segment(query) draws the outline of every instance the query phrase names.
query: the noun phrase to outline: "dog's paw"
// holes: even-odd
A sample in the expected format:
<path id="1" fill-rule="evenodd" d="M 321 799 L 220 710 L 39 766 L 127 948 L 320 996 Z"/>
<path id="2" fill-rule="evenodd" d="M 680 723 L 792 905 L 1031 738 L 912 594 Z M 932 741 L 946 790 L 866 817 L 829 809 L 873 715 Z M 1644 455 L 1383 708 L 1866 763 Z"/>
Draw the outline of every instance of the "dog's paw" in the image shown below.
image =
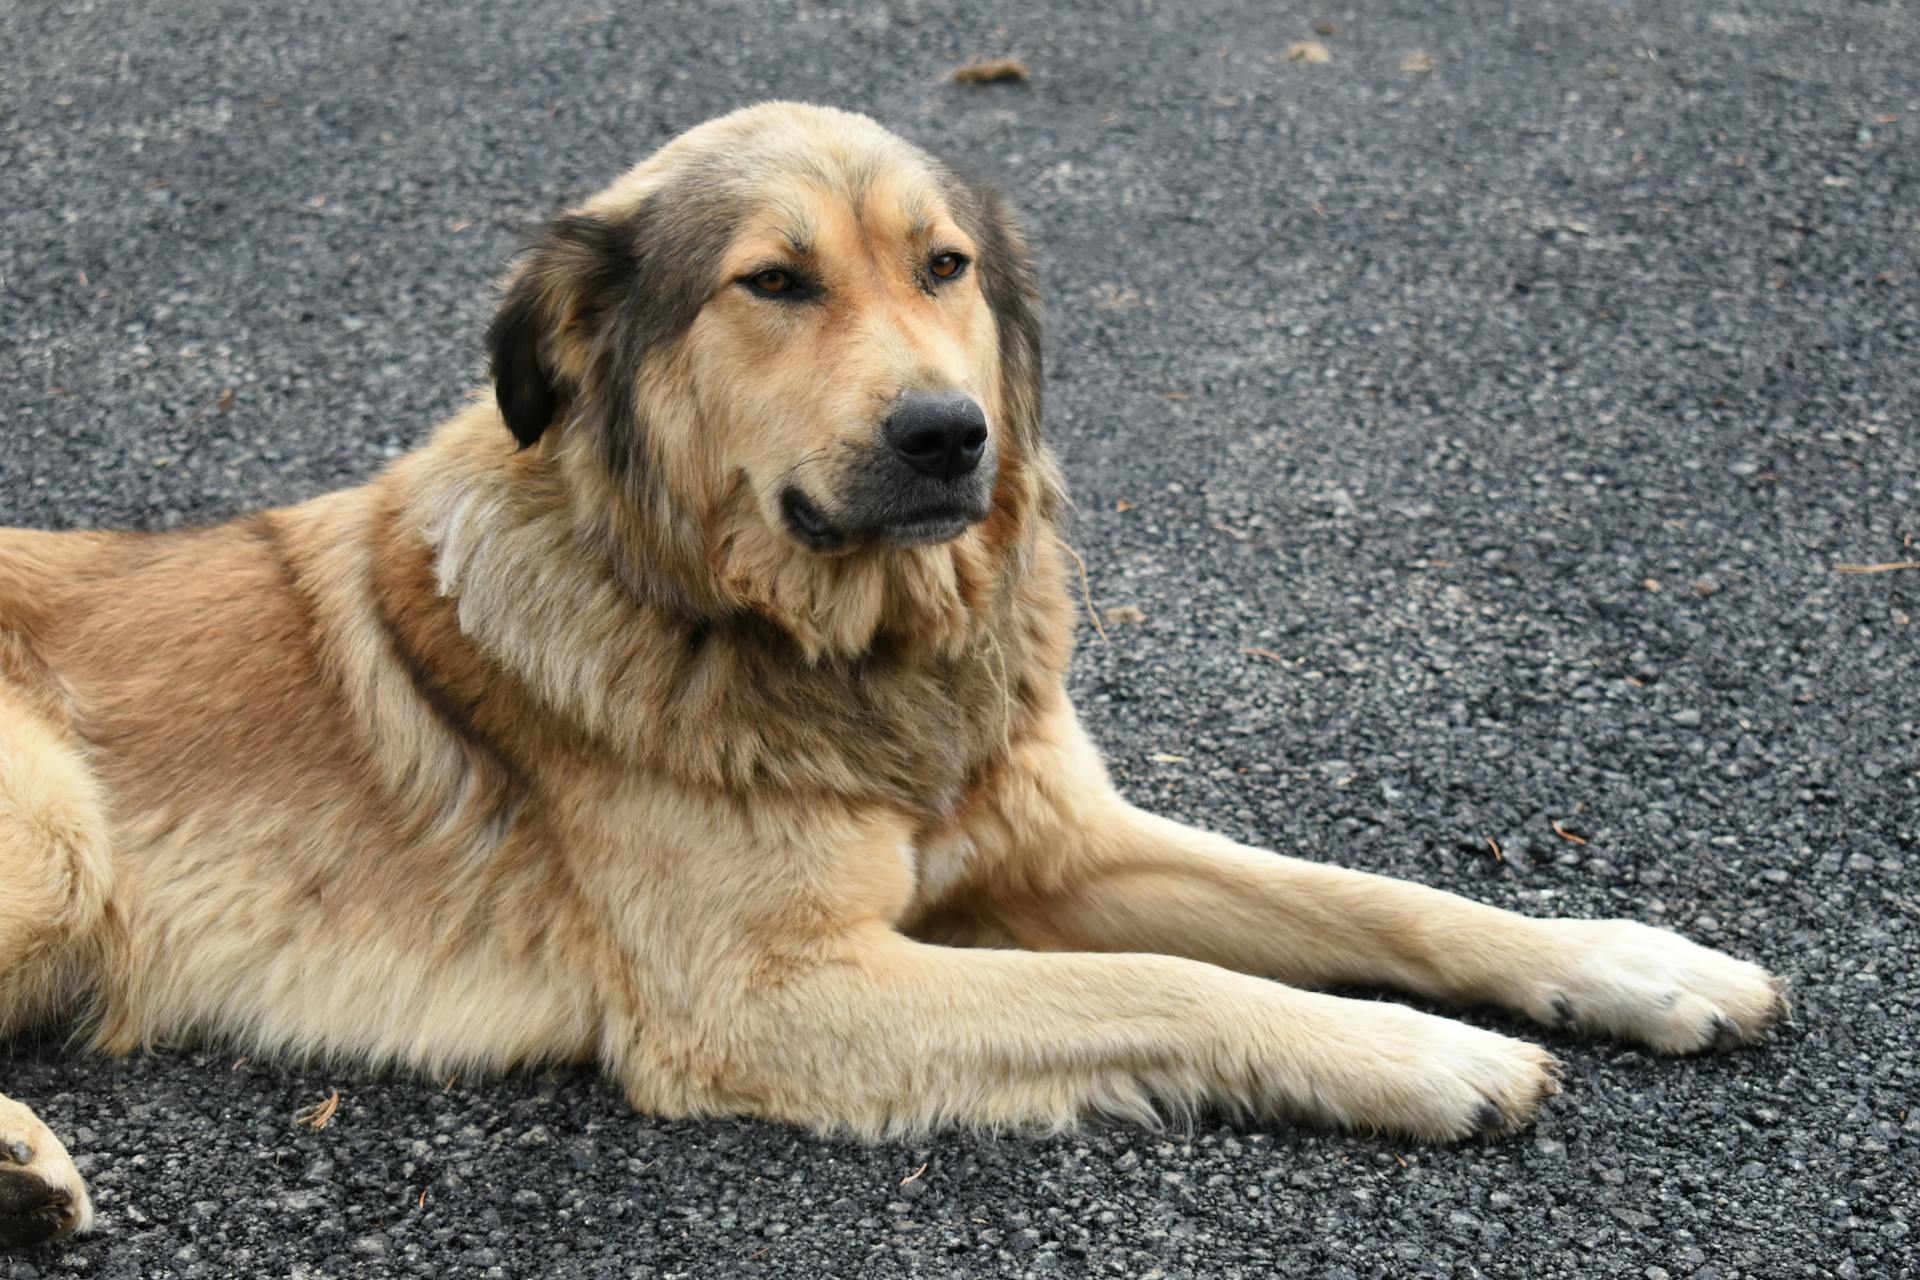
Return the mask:
<path id="1" fill-rule="evenodd" d="M 83 1182 L 62 1144 L 29 1109 L 0 1095 L 0 1248 L 15 1248 L 38 1244 L 90 1228 L 94 1212 Z"/>
<path id="2" fill-rule="evenodd" d="M 1545 1099 L 1559 1091 L 1560 1062 L 1540 1046 L 1448 1019 L 1385 1003 L 1373 1005 L 1362 1031 L 1364 1048 L 1316 1092 L 1347 1128 L 1399 1134 L 1423 1141 L 1446 1142 L 1508 1134 L 1531 1125 Z"/>
<path id="3" fill-rule="evenodd" d="M 1634 1041 L 1662 1053 L 1683 1054 L 1731 1048 L 1758 1042 L 1790 1012 L 1783 981 L 1758 966 L 1697 945 L 1671 932 L 1628 921 L 1543 920 L 1554 940 L 1554 959 L 1541 966 L 1540 980 L 1529 993 L 1524 1011 L 1544 1024 Z"/>

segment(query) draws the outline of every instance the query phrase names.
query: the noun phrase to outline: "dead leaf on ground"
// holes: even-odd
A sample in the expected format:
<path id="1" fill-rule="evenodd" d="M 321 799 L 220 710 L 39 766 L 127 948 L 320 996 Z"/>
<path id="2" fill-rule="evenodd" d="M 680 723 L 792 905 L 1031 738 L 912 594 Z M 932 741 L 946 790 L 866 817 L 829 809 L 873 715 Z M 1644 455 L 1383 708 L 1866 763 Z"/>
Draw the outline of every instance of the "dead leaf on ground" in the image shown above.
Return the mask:
<path id="1" fill-rule="evenodd" d="M 1286 659 L 1280 654 L 1269 649 L 1257 647 L 1241 647 L 1238 652 L 1246 655 L 1260 657 L 1278 663 L 1285 663 Z"/>
<path id="2" fill-rule="evenodd" d="M 1145 621 L 1146 615 L 1140 608 L 1130 605 L 1106 607 L 1102 612 L 1104 620 L 1108 626 L 1118 626 Z"/>
<path id="3" fill-rule="evenodd" d="M 1153 753 L 1150 758 L 1156 763 L 1180 763 L 1188 761 L 1186 756 L 1163 753 Z"/>
<path id="4" fill-rule="evenodd" d="M 1403 73 L 1414 74 L 1429 73 L 1435 69 L 1435 60 L 1431 54 L 1424 50 L 1414 50 L 1405 56 L 1398 67 Z"/>
<path id="5" fill-rule="evenodd" d="M 1590 224 L 1575 220 L 1566 220 L 1552 216 L 1543 216 L 1534 220 L 1531 225 L 1535 233 L 1545 236 L 1561 233 L 1584 237 L 1594 235 L 1594 227 Z"/>
<path id="6" fill-rule="evenodd" d="M 1833 568 L 1836 573 L 1853 575 L 1874 574 L 1897 571 L 1920 570 L 1920 561 L 1899 561 L 1870 564 L 1837 563 Z"/>
<path id="7" fill-rule="evenodd" d="M 1325 44 L 1316 40 L 1297 41 L 1287 46 L 1283 55 L 1287 61 L 1323 64 L 1331 61 L 1331 52 Z"/>
<path id="8" fill-rule="evenodd" d="M 233 409 L 237 395 L 232 387 L 222 389 L 218 397 L 216 406 L 218 414 L 225 415 Z"/>
<path id="9" fill-rule="evenodd" d="M 1135 504 L 1123 499 L 1115 500 L 1114 509 L 1116 513 L 1123 513 L 1132 509 Z"/>
<path id="10" fill-rule="evenodd" d="M 1007 57 L 1003 58 L 979 60 L 956 69 L 950 76 L 953 83 L 964 85 L 977 85 L 994 83 L 1025 82 L 1031 78 L 1030 68 L 1018 58 Z"/>
<path id="11" fill-rule="evenodd" d="M 294 1118 L 296 1122 L 316 1131 L 324 1130 L 332 1123 L 340 1108 L 341 1098 L 337 1089 L 331 1091 L 328 1097 L 297 1112 Z"/>
<path id="12" fill-rule="evenodd" d="M 1557 836 L 1564 840 L 1574 844 L 1583 846 L 1589 843 L 1586 838 L 1568 830 L 1558 821 L 1554 821 L 1551 827 Z"/>
<path id="13" fill-rule="evenodd" d="M 1330 21 L 1319 21 L 1314 24 L 1313 29 L 1316 34 L 1323 36 L 1332 36 L 1338 34 L 1338 25 Z"/>

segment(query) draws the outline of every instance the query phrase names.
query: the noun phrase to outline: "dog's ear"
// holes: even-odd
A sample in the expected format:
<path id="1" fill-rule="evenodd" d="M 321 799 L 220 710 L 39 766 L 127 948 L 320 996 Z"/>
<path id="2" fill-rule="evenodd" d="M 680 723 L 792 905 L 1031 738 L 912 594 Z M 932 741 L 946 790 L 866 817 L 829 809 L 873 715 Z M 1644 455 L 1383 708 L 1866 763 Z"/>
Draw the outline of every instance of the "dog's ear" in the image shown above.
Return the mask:
<path id="1" fill-rule="evenodd" d="M 979 266 L 982 289 L 997 326 L 1002 376 L 1002 396 L 1012 429 L 1030 454 L 1037 454 L 1042 443 L 1043 311 L 1034 259 L 1018 219 L 1000 190 L 979 179 L 961 178 L 954 212 L 979 247 Z"/>
<path id="2" fill-rule="evenodd" d="M 601 390 L 592 385 L 611 348 L 639 276 L 638 246 L 632 226 L 599 217 L 566 214 L 548 225 L 514 277 L 486 336 L 497 403 L 506 424 L 524 449 L 532 445 L 579 402 Z"/>
<path id="3" fill-rule="evenodd" d="M 494 381 L 496 400 L 505 422 L 523 448 L 533 445 L 550 425 L 560 402 L 559 388 L 542 353 L 545 326 L 544 307 L 536 284 L 525 274 L 512 285 L 488 329 L 487 340 L 491 376 Z"/>

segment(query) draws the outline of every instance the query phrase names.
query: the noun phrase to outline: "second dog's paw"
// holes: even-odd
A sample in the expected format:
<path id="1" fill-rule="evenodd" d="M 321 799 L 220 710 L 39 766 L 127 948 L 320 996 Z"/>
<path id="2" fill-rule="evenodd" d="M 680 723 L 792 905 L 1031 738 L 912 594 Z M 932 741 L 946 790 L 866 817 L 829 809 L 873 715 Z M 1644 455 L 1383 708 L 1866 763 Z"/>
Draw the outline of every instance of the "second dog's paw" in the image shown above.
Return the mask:
<path id="1" fill-rule="evenodd" d="M 0 1095 L 0 1249 L 30 1246 L 90 1228 L 94 1214 L 85 1187 L 63 1145 L 28 1108 Z"/>
<path id="2" fill-rule="evenodd" d="M 1626 921 L 1551 920 L 1539 922 L 1550 929 L 1556 946 L 1527 1002 L 1526 1012 L 1542 1023 L 1631 1040 L 1663 1053 L 1683 1054 L 1755 1043 L 1790 1012 L 1783 981 L 1760 967 L 1698 945 L 1671 932 Z"/>

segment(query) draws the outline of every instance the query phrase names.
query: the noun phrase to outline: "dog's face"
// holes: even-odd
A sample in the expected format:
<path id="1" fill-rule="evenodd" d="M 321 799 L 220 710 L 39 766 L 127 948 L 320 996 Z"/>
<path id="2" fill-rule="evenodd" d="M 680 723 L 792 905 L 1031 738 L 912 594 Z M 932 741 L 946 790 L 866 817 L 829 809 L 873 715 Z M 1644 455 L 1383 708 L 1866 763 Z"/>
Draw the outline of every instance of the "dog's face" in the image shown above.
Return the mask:
<path id="1" fill-rule="evenodd" d="M 1039 328 L 1030 264 L 997 199 L 957 180 L 938 163 L 862 117 L 777 103 L 736 113 L 687 133 L 576 213 L 557 221 L 518 278 L 491 334 L 498 399 L 507 422 L 524 446 L 569 431 L 594 434 L 601 463 L 703 512 L 744 503 L 766 527 L 806 554 L 950 541 L 990 516 L 1002 474 L 1038 452 Z"/>
<path id="2" fill-rule="evenodd" d="M 861 541 L 916 543 L 951 539 L 988 514 L 998 453 L 988 409 L 998 368 L 994 325 L 975 268 L 982 249 L 957 223 L 936 187 L 923 173 L 893 168 L 850 190 L 803 178 L 750 210 L 724 256 L 718 288 L 694 325 L 686 347 L 709 429 L 722 434 L 725 464 L 744 472 L 768 516 L 809 549 L 834 550 Z"/>

